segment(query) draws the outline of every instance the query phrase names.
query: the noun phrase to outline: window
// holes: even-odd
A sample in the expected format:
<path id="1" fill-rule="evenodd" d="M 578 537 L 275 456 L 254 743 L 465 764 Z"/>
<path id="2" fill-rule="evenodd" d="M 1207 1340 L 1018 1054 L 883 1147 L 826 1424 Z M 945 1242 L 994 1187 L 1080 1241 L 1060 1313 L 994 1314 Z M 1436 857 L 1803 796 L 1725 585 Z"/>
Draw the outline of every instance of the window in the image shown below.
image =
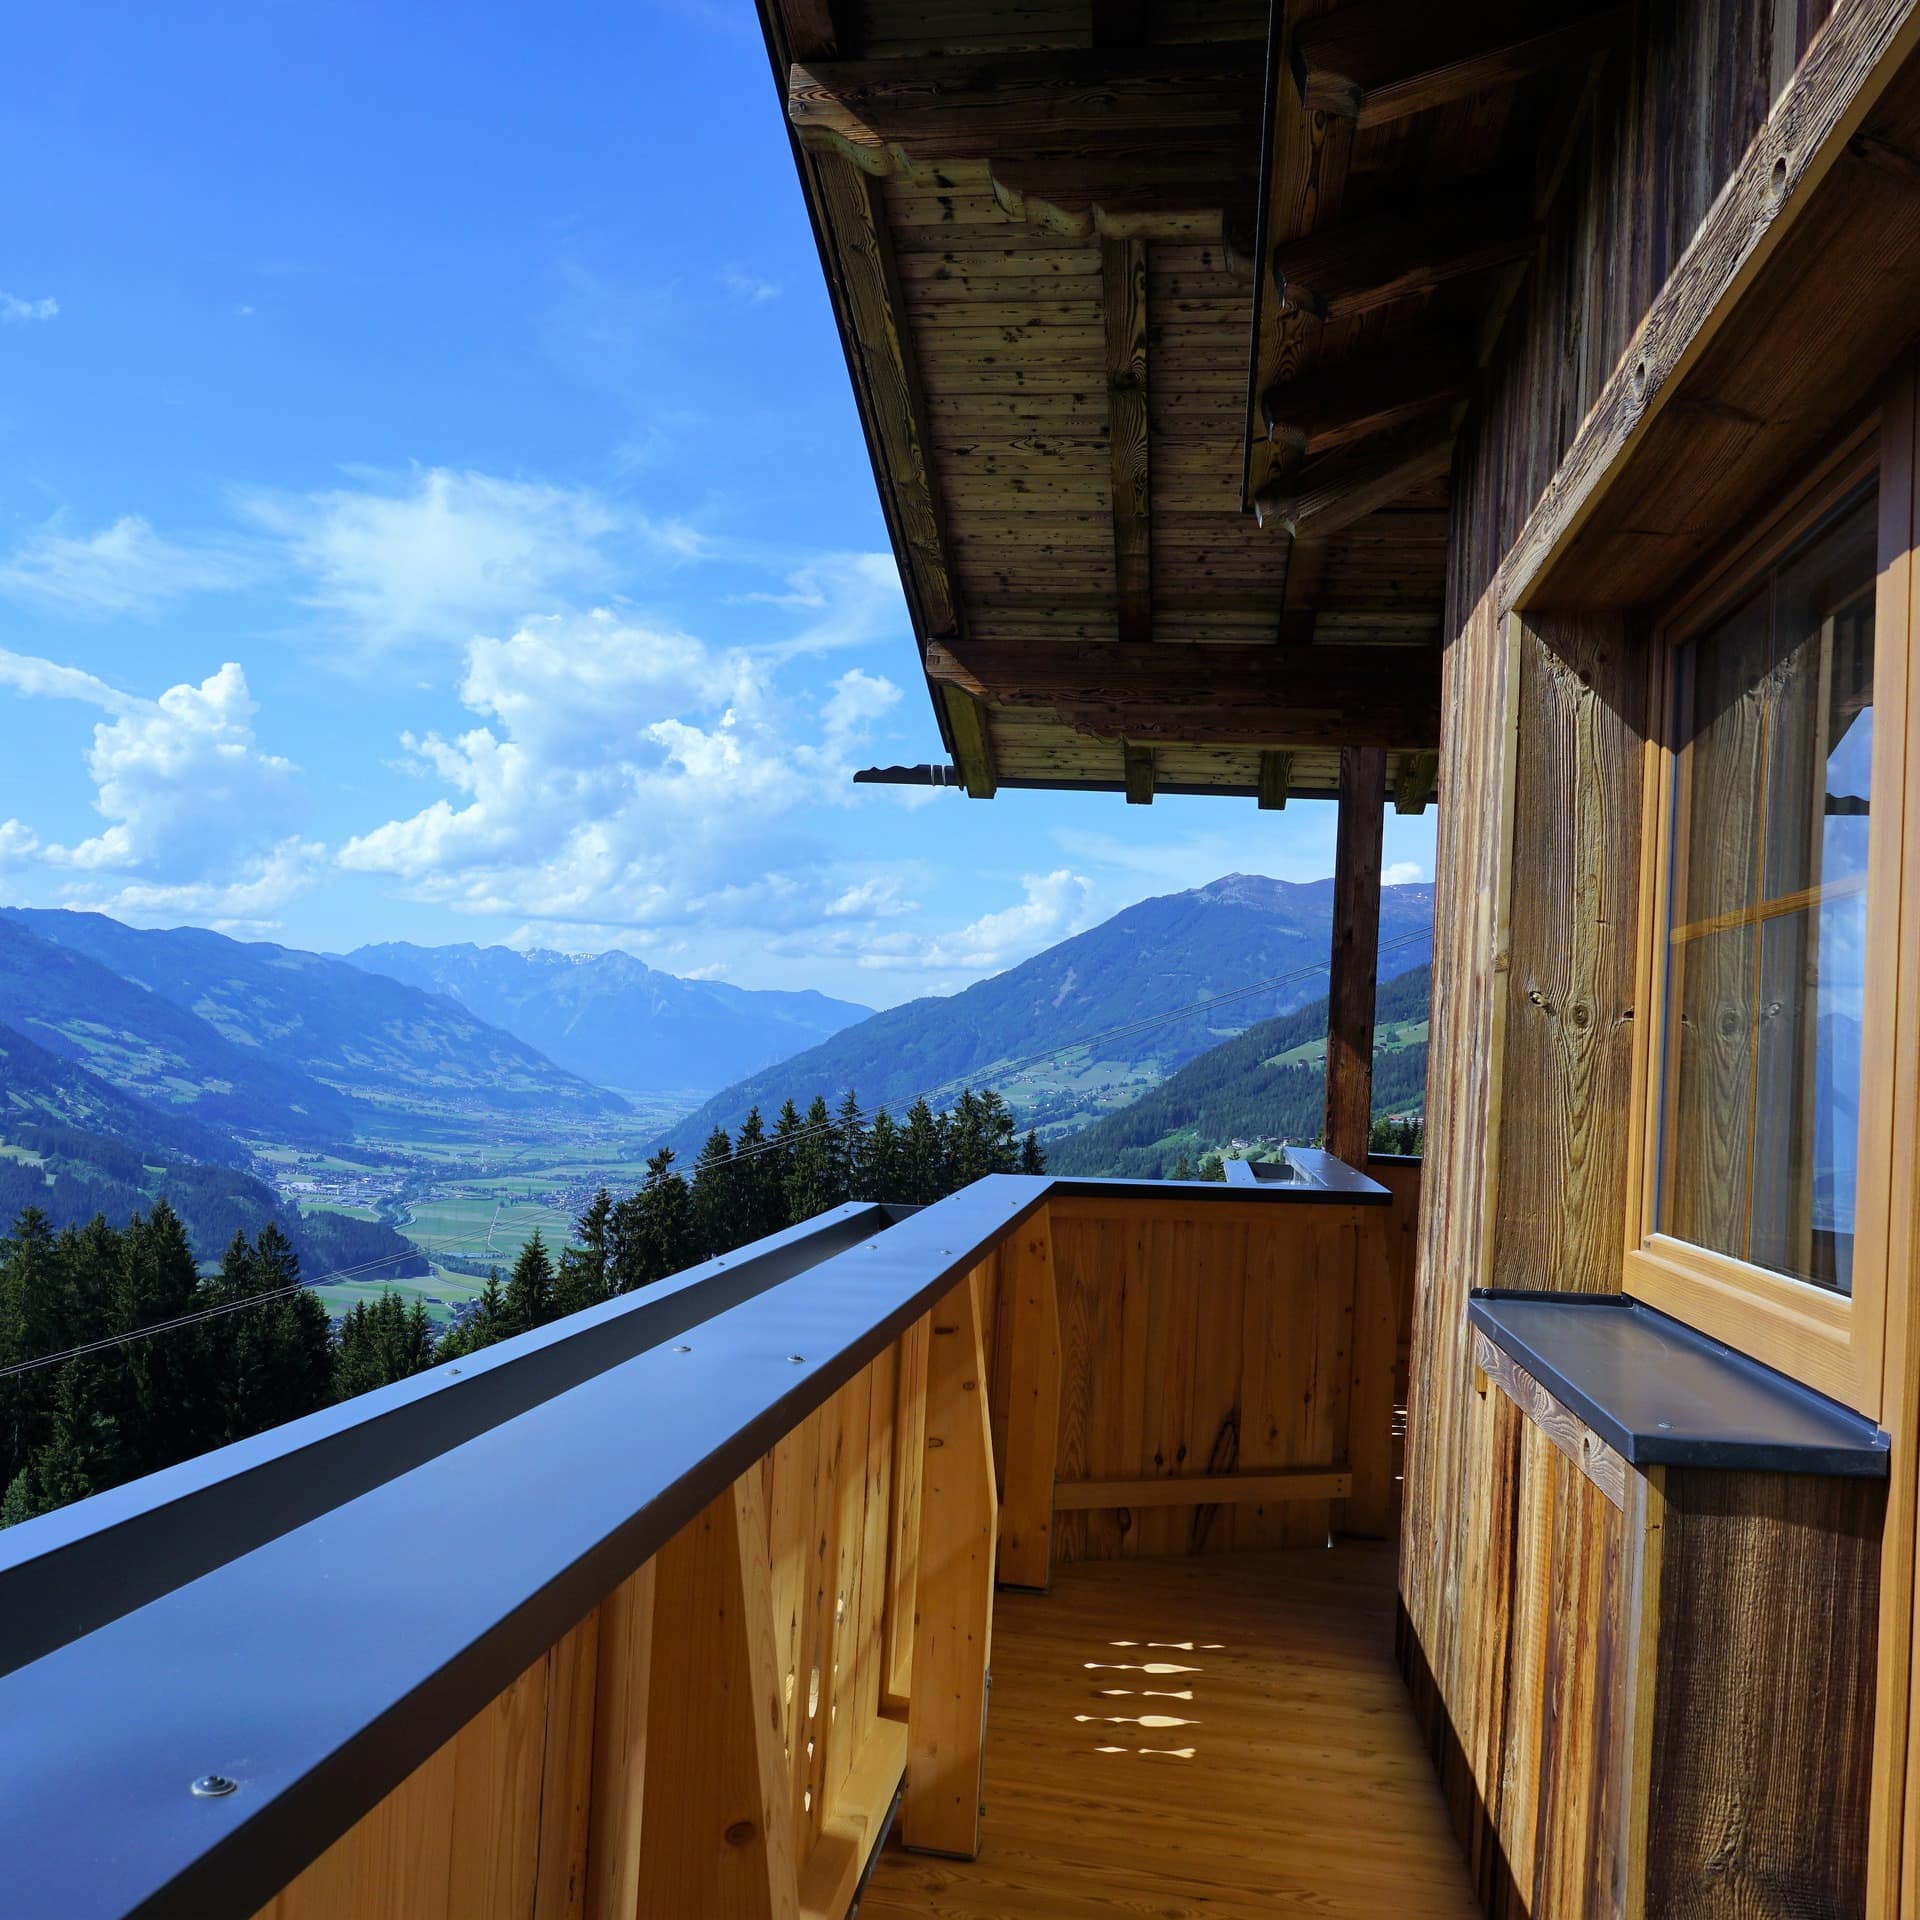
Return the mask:
<path id="1" fill-rule="evenodd" d="M 1768 573 L 1737 611 L 1676 651 L 1674 676 L 1679 745 L 1670 808 L 1670 888 L 1657 1217 L 1660 1230 L 1684 1242 L 1850 1294 L 1857 1180 L 1872 745 L 1876 499 L 1869 487 Z"/>
<path id="2" fill-rule="evenodd" d="M 1645 1128 L 1626 1254 L 1626 1291 L 1872 1415 L 1879 1409 L 1900 1001 L 1912 1025 L 1914 991 L 1898 958 L 1905 807 L 1909 568 L 1914 526 L 1911 404 L 1903 398 L 1871 440 L 1839 454 L 1774 526 L 1762 528 L 1658 634 L 1653 661 L 1658 713 L 1645 819 L 1649 876 L 1642 1070 Z"/>

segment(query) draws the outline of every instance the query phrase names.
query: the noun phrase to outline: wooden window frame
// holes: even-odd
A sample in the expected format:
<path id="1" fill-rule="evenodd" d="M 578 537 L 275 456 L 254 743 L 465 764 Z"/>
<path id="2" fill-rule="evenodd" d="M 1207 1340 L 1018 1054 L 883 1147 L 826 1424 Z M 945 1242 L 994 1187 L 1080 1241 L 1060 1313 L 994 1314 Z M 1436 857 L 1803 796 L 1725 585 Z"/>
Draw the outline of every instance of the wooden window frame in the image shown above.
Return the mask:
<path id="1" fill-rule="evenodd" d="M 1623 1291 L 1877 1420 L 1881 1417 L 1894 1205 L 1912 1199 L 1894 1134 L 1896 1119 L 1910 1126 L 1912 1101 L 1898 1097 L 1920 1003 L 1900 953 L 1920 917 L 1915 868 L 1920 865 L 1920 735 L 1913 712 L 1920 676 L 1914 641 L 1913 555 L 1916 544 L 1916 442 L 1920 423 L 1911 368 L 1892 379 L 1880 405 L 1811 466 L 1803 484 L 1768 522 L 1726 554 L 1654 622 L 1643 800 L 1638 1005 L 1646 1010 L 1636 1051 Z M 1656 1224 L 1666 1061 L 1664 1050 L 1677 746 L 1672 743 L 1677 651 L 1730 613 L 1764 573 L 1862 483 L 1877 476 L 1879 485 L 1875 598 L 1874 731 L 1867 875 L 1870 920 L 1863 997 L 1863 1025 L 1885 1041 L 1863 1047 L 1851 1296 L 1659 1233 Z"/>

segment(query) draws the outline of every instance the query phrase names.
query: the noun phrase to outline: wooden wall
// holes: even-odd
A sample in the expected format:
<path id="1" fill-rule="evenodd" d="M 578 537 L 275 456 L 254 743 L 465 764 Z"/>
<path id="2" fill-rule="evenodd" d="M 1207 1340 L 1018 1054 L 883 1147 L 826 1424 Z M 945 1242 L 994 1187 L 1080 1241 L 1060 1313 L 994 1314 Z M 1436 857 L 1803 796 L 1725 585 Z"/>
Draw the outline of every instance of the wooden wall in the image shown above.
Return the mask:
<path id="1" fill-rule="evenodd" d="M 1438 902 L 1424 1206 L 1416 1288 L 1401 1586 L 1403 1663 L 1490 1912 L 1580 1916 L 1628 1911 L 1619 1875 L 1627 1731 L 1618 1711 L 1637 1683 L 1623 1663 L 1645 1604 L 1622 1581 L 1643 1543 L 1508 1402 L 1478 1390 L 1464 1307 L 1471 1287 L 1618 1291 L 1631 1160 L 1640 830 L 1648 680 L 1641 617 L 1505 610 L 1499 569 L 1624 348 L 1829 9 L 1763 0 L 1710 0 L 1687 8 L 1637 7 L 1631 44 L 1604 68 L 1533 272 L 1500 340 L 1456 461 L 1444 683 Z M 1647 1912 L 1854 1911 L 1836 1893 L 1861 1864 L 1846 1841 L 1828 1883 L 1804 1860 L 1783 1876 L 1806 1906 L 1750 1906 L 1674 1881 L 1649 1886 Z M 1852 1567 L 1838 1678 L 1857 1688 L 1871 1574 Z M 1654 1837 L 1679 1877 L 1706 1857 L 1675 1841 L 1686 1821 L 1664 1803 Z M 1788 1669 L 1779 1646 L 1754 1652 L 1745 1673 Z M 1655 1587 L 1681 1634 L 1682 1586 Z M 1741 1551 L 1768 1537 L 1756 1517 Z M 1725 1780 L 1724 1754 L 1702 1776 Z"/>
<path id="2" fill-rule="evenodd" d="M 931 1784 L 958 1767 L 967 1831 L 977 1814 L 984 1629 L 965 1658 L 927 1636 L 989 1606 L 993 1529 L 977 1301 L 989 1285 L 983 1269 L 845 1385 L 262 1909 L 261 1920 L 624 1920 L 637 1914 L 843 1916 L 914 1748 L 918 1775 Z M 943 1400 L 979 1418 L 971 1462 L 985 1506 L 966 1503 L 967 1434 L 941 1426 Z M 943 1368 L 942 1339 L 960 1346 L 959 1360 Z"/>

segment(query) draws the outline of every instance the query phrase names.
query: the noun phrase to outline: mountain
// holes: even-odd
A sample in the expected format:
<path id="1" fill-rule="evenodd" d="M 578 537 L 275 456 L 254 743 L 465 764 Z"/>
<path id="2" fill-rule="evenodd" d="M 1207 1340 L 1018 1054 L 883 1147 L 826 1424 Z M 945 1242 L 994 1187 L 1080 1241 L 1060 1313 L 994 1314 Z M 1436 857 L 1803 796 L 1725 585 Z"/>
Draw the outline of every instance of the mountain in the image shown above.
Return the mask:
<path id="1" fill-rule="evenodd" d="M 123 1093 L 92 1071 L 0 1025 L 0 1233 L 28 1206 L 39 1207 L 59 1227 L 82 1224 L 101 1213 L 117 1224 L 164 1196 L 179 1214 L 200 1260 L 217 1260 L 237 1227 L 255 1235 L 269 1218 L 277 1218 L 292 1240 L 309 1277 L 379 1259 L 375 1272 L 395 1279 L 427 1271 L 429 1265 L 390 1225 L 319 1210 L 304 1217 L 240 1164 L 248 1157 L 232 1138 L 181 1113 L 167 1113 Z"/>
<path id="2" fill-rule="evenodd" d="M 803 1109 L 817 1093 L 832 1102 L 851 1087 L 869 1108 L 883 1102 L 897 1111 L 922 1092 L 952 1094 L 965 1079 L 998 1087 L 1024 1125 L 1055 1127 L 1136 1097 L 1185 1062 L 1252 1023 L 1295 1008 L 1324 988 L 1332 915 L 1332 880 L 1299 884 L 1237 873 L 1188 892 L 1148 899 L 1008 970 L 952 996 L 921 999 L 882 1012 L 770 1071 L 748 1076 L 717 1095 L 665 1137 L 684 1156 L 695 1152 L 713 1126 L 735 1127 L 755 1104 L 768 1122 L 789 1096 Z M 1424 884 L 1382 888 L 1382 966 L 1405 967 L 1426 960 L 1431 946 L 1432 887 Z M 1168 1015 L 1263 982 L 1271 983 L 1221 1005 L 1103 1039 L 1084 1061 L 1013 1064 L 1048 1047 Z"/>
<path id="3" fill-rule="evenodd" d="M 231 1165 L 246 1157 L 229 1136 L 182 1113 L 169 1113 L 125 1093 L 75 1061 L 60 1056 L 7 1026 L 0 1025 L 0 1143 L 7 1142 L 22 1125 L 67 1129 L 126 1142 L 155 1157 Z"/>
<path id="4" fill-rule="evenodd" d="M 1262 1022 L 1192 1060 L 1139 1101 L 1047 1146 L 1048 1170 L 1063 1174 L 1164 1178 L 1182 1157 L 1196 1164 L 1204 1153 L 1240 1141 L 1313 1140 L 1322 1130 L 1327 1001 L 1324 997 L 1293 1013 Z M 1424 1104 L 1431 967 L 1423 966 L 1381 983 L 1377 994 L 1373 1100 L 1375 1114 L 1415 1111 Z"/>
<path id="5" fill-rule="evenodd" d="M 185 1113 L 202 1124 L 227 1132 L 270 1131 L 278 1138 L 314 1142 L 344 1138 L 352 1131 L 352 1106 L 341 1094 L 287 1065 L 280 1055 L 232 1041 L 199 1016 L 82 952 L 42 936 L 30 922 L 93 919 L 93 915 L 21 914 L 0 911 L 0 1020 L 47 1051 L 90 1069 L 114 1087 L 168 1114 Z"/>
<path id="6" fill-rule="evenodd" d="M 559 1065 L 609 1087 L 640 1094 L 702 1093 L 802 1052 L 871 1014 L 871 1009 L 810 991 L 759 991 L 661 973 L 619 950 L 586 957 L 467 944 L 428 948 L 403 942 L 363 946 L 347 957 L 362 968 L 454 999 L 478 1016 L 537 1048 Z"/>
<path id="7" fill-rule="evenodd" d="M 479 1020 L 456 1002 L 329 957 L 262 943 L 242 943 L 202 929 L 142 930 L 94 914 L 55 910 L 0 910 L 0 1017 L 54 1051 L 91 1065 L 125 1089 L 158 1105 L 188 1106 L 207 1123 L 282 1139 L 343 1139 L 371 1128 L 486 1122 L 533 1114 L 589 1120 L 625 1112 L 619 1097 L 562 1070 L 525 1043 Z"/>

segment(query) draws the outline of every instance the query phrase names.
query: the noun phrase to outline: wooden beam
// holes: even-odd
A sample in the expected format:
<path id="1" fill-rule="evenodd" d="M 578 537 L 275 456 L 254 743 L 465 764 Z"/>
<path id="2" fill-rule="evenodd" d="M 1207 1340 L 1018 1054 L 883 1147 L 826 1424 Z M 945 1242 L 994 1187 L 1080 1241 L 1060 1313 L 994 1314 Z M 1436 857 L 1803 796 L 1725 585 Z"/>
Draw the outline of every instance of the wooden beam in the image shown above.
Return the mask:
<path id="1" fill-rule="evenodd" d="M 1369 1130 L 1384 809 L 1385 755 L 1377 748 L 1349 748 L 1342 752 L 1334 882 L 1334 904 L 1325 1081 L 1325 1138 L 1327 1150 L 1352 1167 L 1364 1170 Z"/>
<path id="2" fill-rule="evenodd" d="M 758 1462 L 660 1549 L 653 1596 L 652 1645 L 646 1715 L 646 1772 L 639 1852 L 639 1913 L 729 1916 L 729 1920 L 799 1920 L 788 1768 L 782 1755 L 783 1690 L 775 1644 L 764 1477 Z"/>
<path id="3" fill-rule="evenodd" d="M 1287 803 L 1292 777 L 1294 755 L 1290 752 L 1267 749 L 1260 753 L 1258 781 L 1258 807 L 1262 810 L 1283 810 Z"/>
<path id="4" fill-rule="evenodd" d="M 1531 254 L 1539 233 L 1530 203 L 1504 190 L 1457 195 L 1437 205 L 1402 208 L 1317 229 L 1307 237 L 1275 243 L 1269 260 L 1275 288 L 1283 304 L 1329 320 L 1359 314 L 1435 288 L 1452 279 L 1491 269 Z"/>
<path id="5" fill-rule="evenodd" d="M 1395 789 L 1395 810 L 1402 815 L 1420 815 L 1424 812 L 1433 793 L 1438 767 L 1438 754 L 1432 750 L 1407 754 L 1402 763 Z"/>
<path id="6" fill-rule="evenodd" d="M 1314 1468 L 1060 1483 L 1055 1490 L 1055 1509 L 1061 1512 L 1197 1504 L 1209 1505 L 1345 1499 L 1352 1492 L 1352 1476 L 1345 1468 Z"/>
<path id="7" fill-rule="evenodd" d="M 999 1584 L 1043 1591 L 1050 1585 L 1052 1522 L 1062 1379 L 1062 1351 L 1050 1215 L 1044 1206 L 998 1250 L 999 1311 L 1010 1317 L 1010 1347 L 997 1568 Z"/>
<path id="8" fill-rule="evenodd" d="M 1637 332 L 1580 427 L 1502 566 L 1502 606 L 1524 605 L 1569 550 L 1604 496 L 1714 343 L 1749 287 L 1815 199 L 1815 192 L 1912 54 L 1920 50 L 1920 0 L 1843 0 L 1814 38 L 1803 61 L 1652 302 Z"/>
<path id="9" fill-rule="evenodd" d="M 1450 471 L 1455 432 L 1451 418 L 1395 437 L 1340 449 L 1270 482 L 1255 499 L 1255 514 L 1260 527 L 1276 526 L 1295 538 L 1322 539 L 1398 499 L 1424 483 L 1442 477 Z"/>
<path id="10" fill-rule="evenodd" d="M 1249 512 L 1261 491 L 1297 461 L 1295 450 L 1268 437 L 1261 404 L 1265 392 L 1299 378 L 1318 359 L 1324 322 L 1316 315 L 1285 304 L 1265 268 L 1272 248 L 1338 222 L 1344 199 L 1355 128 L 1351 117 L 1307 109 L 1291 79 L 1293 37 L 1304 20 L 1328 12 L 1327 0 L 1280 0 L 1274 11 L 1266 74 L 1267 138 L 1262 153 L 1255 250 L 1261 269 L 1256 273 L 1241 506 Z"/>
<path id="11" fill-rule="evenodd" d="M 1438 741 L 1440 652 L 1431 646 L 1164 644 L 1145 647 L 1108 643 L 981 641 L 970 637 L 929 645 L 924 662 L 930 678 L 976 695 L 1051 705 L 1072 723 L 1099 737 L 1150 744 L 1177 740 L 1245 744 L 1273 749 L 1371 744 L 1429 748 Z"/>
<path id="12" fill-rule="evenodd" d="M 964 1278 L 932 1312 L 927 1364 L 919 1549 L 910 1699 L 908 1771 L 901 1816 L 902 1838 L 910 1848 L 964 1858 L 978 1855 L 986 1677 L 989 1664 L 997 1514 L 979 1290 L 982 1268 Z"/>
<path id="13" fill-rule="evenodd" d="M 1466 346 L 1449 335 L 1417 334 L 1396 337 L 1267 390 L 1262 397 L 1262 413 L 1269 439 L 1298 458 L 1319 455 L 1355 441 L 1402 428 L 1423 416 L 1467 398 L 1473 374 L 1473 358 Z"/>
<path id="14" fill-rule="evenodd" d="M 1618 29 L 1625 11 L 1615 0 L 1570 0 L 1543 10 L 1535 0 L 1505 0 L 1477 7 L 1440 7 L 1427 0 L 1359 0 L 1300 27 L 1293 42 L 1293 73 L 1306 109 L 1344 115 L 1361 128 L 1384 124 L 1505 85 L 1586 55 Z"/>
<path id="15" fill-rule="evenodd" d="M 964 687 L 947 682 L 939 686 L 952 738 L 954 757 L 969 798 L 992 799 L 998 787 L 986 707 L 976 694 Z M 928 664 L 929 677 L 935 677 L 932 665 Z"/>
<path id="16" fill-rule="evenodd" d="M 1119 638 L 1127 643 L 1151 640 L 1153 622 L 1148 407 L 1147 321 L 1147 248 L 1144 239 L 1102 241 L 1102 285 L 1107 377 L 1117 620 Z"/>
<path id="17" fill-rule="evenodd" d="M 882 494 L 895 530 L 911 610 L 922 635 L 952 632 L 959 623 L 942 515 L 930 458 L 925 409 L 885 214 L 875 181 L 839 159 L 823 158 L 814 169 L 830 243 L 825 256 L 845 321 L 856 388 L 873 442 Z"/>
<path id="18" fill-rule="evenodd" d="M 1045 155 L 1110 163 L 1130 152 L 1148 163 L 1219 148 L 1243 136 L 1259 139 L 1261 43 L 1212 42 L 1188 46 L 1111 47 L 888 60 L 794 62 L 788 77 L 787 113 L 804 148 L 839 153 L 871 173 Z"/>
<path id="19" fill-rule="evenodd" d="M 1155 768 L 1153 750 L 1149 746 L 1128 742 L 1123 744 L 1125 797 L 1128 804 L 1151 805 L 1155 787 Z"/>
<path id="20" fill-rule="evenodd" d="M 787 50 L 793 60 L 831 60 L 839 50 L 840 37 L 832 0 L 777 0 L 778 11 L 785 25 Z"/>

